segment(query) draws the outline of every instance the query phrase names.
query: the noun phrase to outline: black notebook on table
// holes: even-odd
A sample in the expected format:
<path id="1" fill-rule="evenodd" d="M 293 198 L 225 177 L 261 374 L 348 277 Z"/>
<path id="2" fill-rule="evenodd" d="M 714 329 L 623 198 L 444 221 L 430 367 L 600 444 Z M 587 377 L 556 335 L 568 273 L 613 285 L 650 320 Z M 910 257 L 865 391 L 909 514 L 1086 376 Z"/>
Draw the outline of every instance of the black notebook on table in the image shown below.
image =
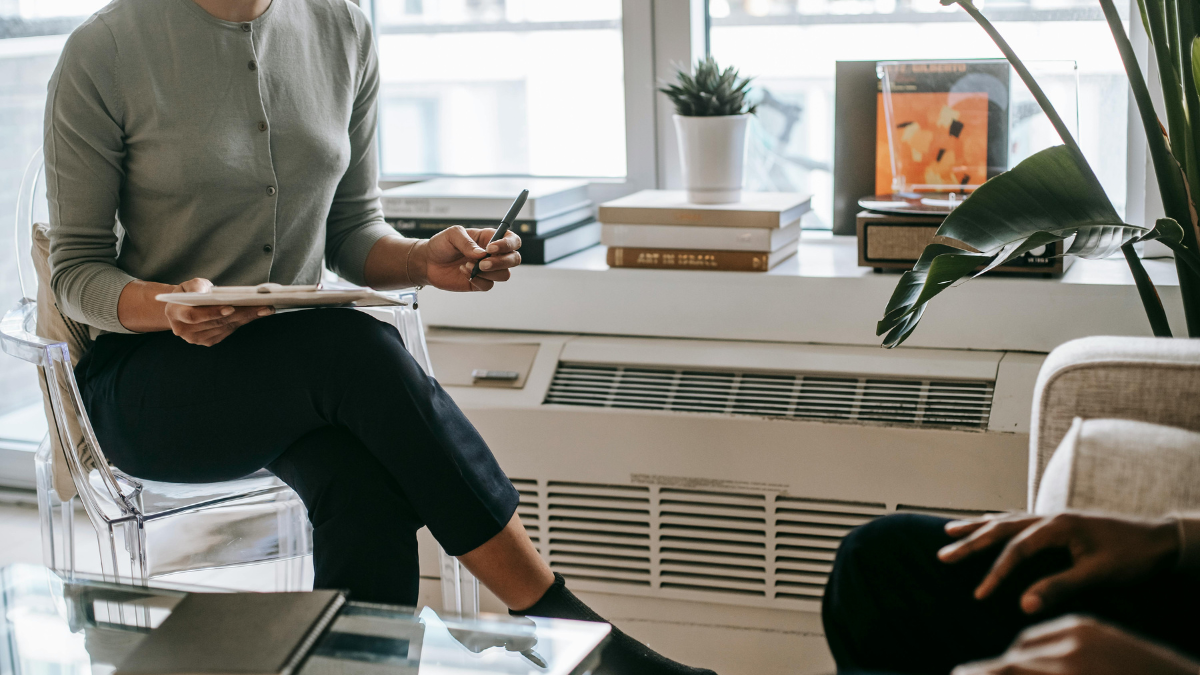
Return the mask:
<path id="1" fill-rule="evenodd" d="M 305 593 L 191 593 L 179 602 L 168 617 L 118 667 L 115 675 L 288 675 L 292 673 L 335 617 L 345 601 L 344 593 L 336 591 L 316 591 Z"/>

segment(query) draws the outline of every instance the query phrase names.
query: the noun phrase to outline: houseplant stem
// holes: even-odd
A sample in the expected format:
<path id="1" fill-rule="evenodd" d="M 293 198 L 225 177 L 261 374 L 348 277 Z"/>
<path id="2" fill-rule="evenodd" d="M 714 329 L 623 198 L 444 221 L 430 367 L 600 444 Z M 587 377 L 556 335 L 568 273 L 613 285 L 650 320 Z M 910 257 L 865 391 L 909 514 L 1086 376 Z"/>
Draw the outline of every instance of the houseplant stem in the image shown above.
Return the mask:
<path id="1" fill-rule="evenodd" d="M 1094 181 L 1099 182 L 1074 138 L 1040 86 L 1007 42 L 984 15 L 968 0 L 959 0 L 959 4 L 987 33 L 999 48 L 1016 71 L 1048 118 L 1065 145 L 1069 148 L 1081 167 Z M 1130 269 L 1155 336 L 1172 336 L 1160 298 L 1131 243 L 1122 247 L 1122 251 Z M 1151 4 L 1157 0 L 1146 0 Z M 1146 88 L 1143 80 L 1142 89 Z"/>
<path id="2" fill-rule="evenodd" d="M 1166 314 L 1158 294 L 1132 245 L 1127 245 L 1120 248 L 1129 266 L 1153 333 L 1157 337 L 1173 337 Z"/>
<path id="3" fill-rule="evenodd" d="M 1099 0 L 1124 64 L 1144 128 L 1166 214 L 1184 226 L 1183 245 L 1193 251 L 1197 250 L 1196 223 L 1182 167 L 1168 148 L 1145 81 L 1120 17 L 1112 0 Z M 1176 264 L 1188 333 L 1191 337 L 1200 337 L 1200 275 L 1195 274 L 1177 255 Z M 1170 95 L 1171 86 L 1164 86 L 1164 99 Z M 1156 0 L 1147 0 L 1151 6 Z M 1151 17 L 1152 29 L 1154 21 Z"/>

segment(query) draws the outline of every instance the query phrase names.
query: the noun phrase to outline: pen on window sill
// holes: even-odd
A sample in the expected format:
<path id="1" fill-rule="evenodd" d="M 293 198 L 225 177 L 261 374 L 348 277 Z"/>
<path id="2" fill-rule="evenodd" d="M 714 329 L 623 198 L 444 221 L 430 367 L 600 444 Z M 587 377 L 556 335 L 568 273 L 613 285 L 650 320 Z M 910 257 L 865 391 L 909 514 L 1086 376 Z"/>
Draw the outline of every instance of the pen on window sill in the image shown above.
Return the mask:
<path id="1" fill-rule="evenodd" d="M 521 192 L 512 205 L 489 242 L 489 245 L 503 239 L 509 230 L 513 222 L 523 207 L 528 197 L 529 191 L 526 189 Z M 481 260 L 476 262 L 468 279 L 474 279 L 479 273 Z M 492 256 L 489 254 L 484 259 Z"/>

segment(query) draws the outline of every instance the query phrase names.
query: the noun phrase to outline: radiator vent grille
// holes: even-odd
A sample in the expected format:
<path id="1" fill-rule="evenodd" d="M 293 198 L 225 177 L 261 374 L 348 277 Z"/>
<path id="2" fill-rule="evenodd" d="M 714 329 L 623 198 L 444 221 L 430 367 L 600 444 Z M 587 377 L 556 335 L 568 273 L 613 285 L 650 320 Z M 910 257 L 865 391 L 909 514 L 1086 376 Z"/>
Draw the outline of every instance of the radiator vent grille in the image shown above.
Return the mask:
<path id="1" fill-rule="evenodd" d="M 828 421 L 866 422 L 908 426 L 981 429 L 987 426 L 994 390 L 993 382 L 817 376 L 808 374 L 701 371 L 571 363 L 559 363 L 544 403 L 563 405 L 767 416 Z"/>
<path id="2" fill-rule="evenodd" d="M 883 504 L 816 500 L 783 495 L 665 487 L 513 479 L 522 497 L 518 513 L 538 548 L 553 568 L 574 581 L 599 584 L 599 588 L 620 593 L 622 588 L 639 595 L 676 597 L 764 606 L 795 607 L 797 601 L 820 601 L 840 541 L 851 529 L 894 511 Z M 901 506 L 893 510 L 960 517 L 973 516 L 980 512 Z"/>

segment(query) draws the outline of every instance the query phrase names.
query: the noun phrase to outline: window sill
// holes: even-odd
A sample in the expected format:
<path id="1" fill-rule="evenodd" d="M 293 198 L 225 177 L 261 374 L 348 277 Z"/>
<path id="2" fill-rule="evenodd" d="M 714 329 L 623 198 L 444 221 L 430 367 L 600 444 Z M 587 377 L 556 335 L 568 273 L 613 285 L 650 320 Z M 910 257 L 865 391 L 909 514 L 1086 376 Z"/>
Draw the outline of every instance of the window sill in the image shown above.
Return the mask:
<path id="1" fill-rule="evenodd" d="M 874 329 L 900 276 L 894 273 L 877 273 L 857 265 L 854 238 L 806 232 L 799 254 L 767 273 L 611 269 L 604 263 L 605 249 L 598 246 L 549 265 L 522 267 L 506 282 L 487 293 L 457 294 L 431 289 L 421 293 L 421 310 L 426 325 L 453 328 L 879 346 Z M 1151 335 L 1136 289 L 1123 259 L 1096 261 L 1079 260 L 1060 278 L 984 277 L 946 291 L 929 306 L 921 325 L 905 344 L 909 347 L 1005 350 L 1047 352 L 1067 340 L 1092 335 Z M 1176 334 L 1184 334 L 1179 291 L 1172 261 L 1148 260 L 1146 266 L 1157 286 Z"/>

